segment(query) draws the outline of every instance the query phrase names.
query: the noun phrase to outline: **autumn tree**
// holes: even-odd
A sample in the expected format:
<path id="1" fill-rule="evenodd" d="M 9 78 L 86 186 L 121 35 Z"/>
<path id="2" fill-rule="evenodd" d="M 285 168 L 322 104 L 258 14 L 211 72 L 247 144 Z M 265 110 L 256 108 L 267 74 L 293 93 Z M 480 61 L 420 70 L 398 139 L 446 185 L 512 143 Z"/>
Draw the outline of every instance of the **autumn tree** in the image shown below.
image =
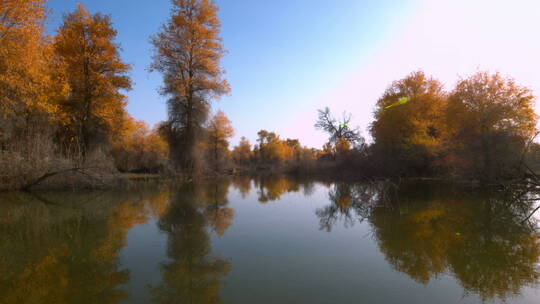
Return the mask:
<path id="1" fill-rule="evenodd" d="M 348 151 L 353 146 L 362 149 L 366 148 L 364 139 L 360 134 L 358 128 L 351 128 L 350 123 L 352 118 L 351 114 L 344 112 L 342 118 L 338 119 L 332 116 L 330 110 L 327 106 L 324 110 L 318 110 L 318 119 L 315 125 L 316 129 L 324 131 L 329 134 L 329 139 L 328 143 L 333 147 L 335 153 L 342 154 Z"/>
<path id="2" fill-rule="evenodd" d="M 57 79 L 53 81 L 51 70 L 53 66 L 50 46 L 44 34 L 44 22 L 46 15 L 45 0 L 5 0 L 0 2 L 0 149 L 7 149 L 9 144 L 12 151 L 14 149 L 13 144 L 20 143 L 26 150 L 36 145 L 28 142 L 29 137 L 47 137 L 43 132 L 50 130 L 51 116 L 56 110 L 53 99 L 55 91 L 61 93 L 62 82 Z"/>
<path id="3" fill-rule="evenodd" d="M 335 154 L 333 145 L 330 143 L 328 142 L 324 144 L 321 151 L 319 152 L 318 157 L 319 159 L 323 159 L 330 160 L 335 158 Z"/>
<path id="4" fill-rule="evenodd" d="M 287 140 L 282 140 L 276 133 L 265 130 L 258 131 L 258 161 L 263 164 L 268 165 L 280 166 L 284 162 L 292 159 L 294 152 L 293 148 L 288 144 Z"/>
<path id="5" fill-rule="evenodd" d="M 39 59 L 45 42 L 43 36 L 45 13 L 44 1 L 27 0 L 27 1 L 8 0 L 0 2 L 0 91 L 1 95 L 0 112 L 5 120 L 9 114 L 14 115 L 19 113 L 17 110 L 28 105 L 39 90 L 34 87 L 41 77 L 39 67 L 43 66 Z"/>
<path id="6" fill-rule="evenodd" d="M 379 157 L 386 174 L 411 175 L 421 175 L 430 174 L 435 170 L 436 162 L 442 147 L 445 131 L 444 121 L 443 117 L 446 109 L 446 98 L 442 84 L 438 81 L 425 75 L 422 71 L 416 71 L 400 80 L 393 82 L 378 101 L 375 112 L 375 120 L 371 126 L 371 133 L 375 142 L 373 148 L 375 155 Z"/>
<path id="7" fill-rule="evenodd" d="M 219 34 L 220 30 L 220 23 L 217 15 L 218 7 L 210 0 L 173 0 L 172 14 L 168 22 L 164 25 L 159 33 L 152 37 L 151 41 L 155 48 L 151 69 L 162 73 L 164 83 L 160 93 L 168 97 L 168 138 L 171 150 L 171 156 L 177 167 L 184 170 L 189 175 L 194 175 L 200 166 L 197 156 L 198 143 L 201 139 L 208 114 L 211 100 L 229 92 L 229 85 L 222 77 L 223 72 L 220 66 L 220 60 L 224 53 Z"/>
<path id="8" fill-rule="evenodd" d="M 109 141 L 111 130 L 124 114 L 125 96 L 120 93 L 121 89 L 127 90 L 131 88 L 131 83 L 127 73 L 131 67 L 121 61 L 118 45 L 114 42 L 117 32 L 113 29 L 110 16 L 97 13 L 93 15 L 80 3 L 76 10 L 64 17 L 64 21 L 57 34 L 54 44 L 55 52 L 65 66 L 65 72 L 70 88 L 69 96 L 61 103 L 61 110 L 63 122 L 62 136 L 64 143 L 75 143 L 75 147 L 69 147 L 78 149 L 84 159 L 87 153 L 95 149 L 100 145 Z"/>
<path id="9" fill-rule="evenodd" d="M 233 156 L 238 164 L 243 159 L 243 165 L 252 165 L 252 169 L 261 170 L 270 170 L 276 172 L 284 172 L 298 174 L 312 172 L 316 161 L 318 152 L 316 149 L 312 149 L 302 146 L 299 139 L 292 139 L 288 138 L 283 140 L 274 132 L 270 132 L 266 130 L 260 130 L 258 133 L 257 145 L 254 146 L 252 153 L 249 153 L 249 144 L 248 140 L 234 149 Z M 245 151 L 244 156 L 241 156 L 241 151 Z"/>
<path id="10" fill-rule="evenodd" d="M 168 147 L 166 142 L 156 128 L 150 129 L 144 121 L 138 121 L 126 114 L 122 126 L 114 138 L 112 145 L 112 155 L 117 169 L 123 172 L 151 172 L 156 173 L 162 171 L 167 167 L 168 161 Z"/>
<path id="11" fill-rule="evenodd" d="M 479 72 L 466 79 L 461 80 L 449 96 L 449 103 L 446 120 L 450 130 L 450 144 L 455 157 L 454 165 L 460 173 L 484 179 L 491 180 L 495 178 L 516 174 L 526 144 L 536 131 L 537 116 L 534 111 L 534 97 L 530 89 L 520 86 L 512 79 L 504 77 L 498 74 L 489 74 L 485 72 Z"/>
<path id="12" fill-rule="evenodd" d="M 242 166 L 246 166 L 250 164 L 252 155 L 251 146 L 250 142 L 249 141 L 246 137 L 241 137 L 239 144 L 235 146 L 232 152 L 232 157 L 234 162 Z"/>
<path id="13" fill-rule="evenodd" d="M 258 144 L 257 151 L 259 160 L 263 162 L 268 161 L 269 157 L 268 145 L 277 141 L 278 140 L 278 136 L 273 132 L 269 132 L 266 130 L 261 130 L 257 133 L 258 137 L 257 140 Z"/>
<path id="14" fill-rule="evenodd" d="M 46 36 L 44 23 L 46 16 L 45 0 L 2 0 L 0 4 L 0 188 L 18 188 L 64 162 L 58 159 L 54 139 L 58 121 L 58 100 L 67 95 L 67 87 L 53 55 L 50 39 Z"/>
<path id="15" fill-rule="evenodd" d="M 229 140 L 234 134 L 234 130 L 230 121 L 222 111 L 218 111 L 209 121 L 207 129 L 207 150 L 210 167 L 215 170 L 218 171 L 222 170 L 226 164 L 229 152 L 228 148 L 229 146 Z"/>
<path id="16" fill-rule="evenodd" d="M 298 161 L 300 157 L 301 153 L 302 147 L 299 140 L 297 139 L 293 139 L 287 138 L 285 141 L 285 143 L 291 151 L 292 152 L 292 156 L 296 162 L 297 161 Z"/>

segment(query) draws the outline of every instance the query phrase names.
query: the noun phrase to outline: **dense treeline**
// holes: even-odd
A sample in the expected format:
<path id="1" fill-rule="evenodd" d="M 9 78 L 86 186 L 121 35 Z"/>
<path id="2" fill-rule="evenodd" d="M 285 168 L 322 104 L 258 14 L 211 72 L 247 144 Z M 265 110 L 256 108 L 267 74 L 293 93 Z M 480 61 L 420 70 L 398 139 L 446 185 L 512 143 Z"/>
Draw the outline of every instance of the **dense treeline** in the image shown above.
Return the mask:
<path id="1" fill-rule="evenodd" d="M 91 183 L 97 181 L 104 182 L 117 169 L 125 171 L 138 170 L 156 170 L 166 165 L 167 153 L 166 143 L 143 123 L 132 119 L 125 110 L 126 96 L 122 93 L 131 88 L 131 82 L 128 76 L 130 66 L 122 61 L 119 54 L 119 47 L 114 41 L 117 34 L 108 15 L 91 14 L 81 4 L 71 13 L 64 16 L 63 22 L 54 36 L 47 36 L 44 31 L 46 9 L 44 0 L 6 0 L 0 6 L 0 188 L 19 188 L 41 178 L 67 172 L 71 172 L 70 183 L 80 177 Z"/>
<path id="2" fill-rule="evenodd" d="M 318 175 L 339 174 L 354 177 L 430 177 L 439 176 L 486 180 L 514 177 L 523 173 L 523 162 L 535 171 L 540 167 L 539 148 L 531 139 L 536 132 L 537 117 L 533 110 L 534 98 L 530 90 L 501 75 L 480 72 L 458 82 L 452 90 L 446 91 L 440 82 L 419 71 L 392 83 L 377 102 L 370 130 L 374 142 L 368 145 L 358 130 L 350 126 L 351 113 L 335 119 L 328 108 L 322 110 L 314 127 L 328 134 L 328 142 L 320 149 L 307 148 L 297 139 L 283 139 L 272 131 L 260 130 L 254 146 L 244 137 L 236 147 L 229 147 L 229 140 L 235 134 L 230 121 L 221 110 L 212 115 L 211 102 L 229 92 L 231 87 L 223 77 L 220 61 L 225 52 L 221 40 L 217 6 L 211 0 L 173 0 L 170 18 L 151 40 L 155 49 L 150 69 L 163 75 L 163 84 L 160 93 L 168 98 L 168 119 L 153 129 L 131 117 L 125 109 L 127 102 L 126 91 L 131 89 L 130 66 L 122 61 L 110 16 L 88 12 L 81 3 L 73 12 L 64 16 L 63 22 L 52 37 L 45 34 L 46 0 L 5 0 L 0 5 L 0 188 L 28 188 L 41 182 L 68 174 L 70 184 L 94 182 L 107 183 L 117 172 L 164 173 L 188 177 L 234 173 L 289 173 Z"/>
<path id="3" fill-rule="evenodd" d="M 292 160 L 295 164 L 308 163 L 313 172 L 327 174 L 337 173 L 361 177 L 452 177 L 490 181 L 512 178 L 525 174 L 525 166 L 538 168 L 539 146 L 532 141 L 536 133 L 537 116 L 534 111 L 534 97 L 529 89 L 518 85 L 512 79 L 496 74 L 480 72 L 459 81 L 453 90 L 446 92 L 440 82 L 418 70 L 391 84 L 376 104 L 375 119 L 370 128 L 374 143 L 367 146 L 358 131 L 349 127 L 350 115 L 346 115 L 340 120 L 333 118 L 328 109 L 319 111 L 319 119 L 315 126 L 329 134 L 329 140 L 322 150 L 312 150 L 308 153 L 295 154 L 296 158 L 284 148 L 289 140 L 281 142 L 276 134 L 260 131 L 258 143 L 252 151 L 245 138 L 233 151 L 233 158 L 240 167 L 249 164 L 282 164 Z"/>
<path id="4" fill-rule="evenodd" d="M 529 142 L 536 132 L 537 117 L 534 111 L 534 97 L 529 89 L 517 85 L 513 80 L 500 75 L 480 72 L 458 82 L 454 89 L 448 92 L 444 91 L 440 82 L 419 72 L 415 72 L 403 79 L 393 83 L 378 102 L 374 122 L 370 128 L 375 141 L 372 153 L 378 157 L 377 165 L 385 170 L 384 173 L 394 175 L 429 175 L 448 174 L 490 180 L 511 176 L 519 173 L 521 160 Z M 408 97 L 409 103 L 393 108 L 386 108 L 400 97 Z"/>

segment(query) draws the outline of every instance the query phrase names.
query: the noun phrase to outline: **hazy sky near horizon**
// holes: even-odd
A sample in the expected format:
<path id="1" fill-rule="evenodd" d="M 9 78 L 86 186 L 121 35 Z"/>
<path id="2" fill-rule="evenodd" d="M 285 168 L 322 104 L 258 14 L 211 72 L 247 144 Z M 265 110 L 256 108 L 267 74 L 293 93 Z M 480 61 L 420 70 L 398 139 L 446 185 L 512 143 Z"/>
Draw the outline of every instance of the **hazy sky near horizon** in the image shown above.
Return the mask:
<path id="1" fill-rule="evenodd" d="M 256 0 L 218 0 L 224 45 L 228 52 L 221 62 L 233 92 L 212 105 L 214 110 L 222 109 L 232 121 L 236 134 L 233 140 L 234 145 L 241 136 L 247 136 L 253 144 L 258 130 L 264 129 L 278 133 L 283 138 L 299 138 L 304 145 L 320 148 L 326 140 L 326 135 L 314 129 L 318 109 L 328 106 L 338 116 L 344 111 L 353 113 L 353 123 L 361 128 L 363 135 L 367 137 L 375 102 L 392 82 L 420 69 L 440 80 L 450 89 L 460 77 L 466 77 L 481 69 L 513 77 L 518 83 L 532 88 L 536 95 L 540 95 L 540 1 L 534 0 L 314 0 Z M 130 76 L 134 82 L 133 90 L 127 93 L 129 100 L 128 110 L 132 116 L 145 121 L 152 125 L 167 118 L 165 100 L 157 91 L 161 84 L 161 75 L 147 72 L 153 50 L 148 39 L 169 18 L 170 0 L 49 0 L 48 6 L 52 11 L 47 28 L 51 34 L 62 21 L 62 15 L 75 9 L 76 3 L 81 2 L 93 13 L 98 12 L 111 15 L 118 34 L 117 41 L 122 47 L 121 57 L 133 66 Z"/>

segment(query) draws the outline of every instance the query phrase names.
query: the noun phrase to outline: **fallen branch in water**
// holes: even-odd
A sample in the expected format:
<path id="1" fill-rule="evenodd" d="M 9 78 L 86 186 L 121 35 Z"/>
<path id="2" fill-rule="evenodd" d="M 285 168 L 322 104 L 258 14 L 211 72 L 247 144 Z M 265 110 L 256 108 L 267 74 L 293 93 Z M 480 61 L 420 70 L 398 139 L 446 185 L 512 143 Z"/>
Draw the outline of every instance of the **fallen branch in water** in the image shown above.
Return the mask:
<path id="1" fill-rule="evenodd" d="M 51 172 L 45 173 L 45 174 L 21 187 L 22 190 L 27 191 L 49 178 L 60 174 L 71 172 L 76 172 L 87 176 L 91 178 L 97 179 L 89 174 L 89 173 L 84 171 L 86 170 L 93 169 L 91 168 L 85 168 L 75 167 L 77 168 L 72 168 Z"/>

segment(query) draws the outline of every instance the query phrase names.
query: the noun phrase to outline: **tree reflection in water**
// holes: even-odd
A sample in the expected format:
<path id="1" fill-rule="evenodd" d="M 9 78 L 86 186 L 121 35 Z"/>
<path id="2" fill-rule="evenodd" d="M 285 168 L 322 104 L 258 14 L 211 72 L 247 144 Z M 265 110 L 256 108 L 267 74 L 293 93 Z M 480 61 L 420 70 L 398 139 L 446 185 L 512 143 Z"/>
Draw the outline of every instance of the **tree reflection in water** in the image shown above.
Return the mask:
<path id="1" fill-rule="evenodd" d="M 388 197 L 383 200 L 379 189 L 370 185 L 351 185 L 338 183 L 333 186 L 329 193 L 331 205 L 316 211 L 321 223 L 321 228 L 329 231 L 341 220 L 348 226 L 357 221 L 368 220 L 372 227 L 374 237 L 386 259 L 392 267 L 420 283 L 426 284 L 440 275 L 447 273 L 453 275 L 464 289 L 466 294 L 477 294 L 483 301 L 497 299 L 505 300 L 520 293 L 524 287 L 538 285 L 540 272 L 537 265 L 540 259 L 540 247 L 537 223 L 532 220 L 526 220 L 534 205 L 533 201 L 513 201 L 507 193 L 500 193 L 477 191 L 464 191 L 454 192 L 448 187 L 404 185 L 400 188 L 396 196 L 399 200 L 388 203 Z"/>
<path id="2" fill-rule="evenodd" d="M 172 261 L 162 265 L 163 284 L 152 288 L 153 300 L 157 303 L 222 303 L 220 296 L 220 290 L 222 286 L 222 280 L 228 273 L 231 267 L 230 262 L 213 255 L 211 251 L 211 241 L 208 228 L 212 228 L 220 237 L 230 225 L 234 214 L 233 210 L 227 206 L 228 183 L 209 183 L 211 184 L 197 185 L 192 184 L 182 186 L 172 194 L 169 208 L 159 222 L 159 228 L 168 234 L 168 247 L 167 254 Z"/>
<path id="3" fill-rule="evenodd" d="M 118 260 L 119 251 L 125 246 L 127 232 L 136 224 L 146 222 L 148 213 L 159 215 L 167 201 L 166 189 L 141 189 L 129 192 L 104 192 L 86 193 L 60 192 L 32 195 L 24 193 L 10 193 L 1 195 L 2 209 L 0 216 L 0 236 L 0 296 L 2 303 L 117 303 L 127 298 L 128 292 L 118 287 L 129 280 L 129 272 L 120 268 Z"/>
<path id="4" fill-rule="evenodd" d="M 252 178 L 247 176 L 233 176 L 231 180 L 233 185 L 240 193 L 242 198 L 246 198 L 250 193 L 251 192 Z"/>
<path id="5" fill-rule="evenodd" d="M 314 183 L 312 180 L 301 180 L 280 176 L 262 176 L 254 179 L 255 187 L 258 188 L 258 202 L 265 203 L 272 201 L 276 201 L 280 199 L 283 194 L 303 191 L 304 196 L 309 196 L 313 193 Z"/>
<path id="6" fill-rule="evenodd" d="M 181 187 L 129 191 L 78 193 L 49 193 L 34 195 L 22 193 L 1 195 L 2 209 L 0 216 L 0 297 L 4 303 L 117 303 L 127 299 L 128 293 L 120 287 L 129 281 L 129 272 L 119 265 L 119 252 L 126 244 L 127 232 L 137 224 L 145 223 L 152 217 L 159 218 L 158 226 L 167 236 L 167 254 L 170 259 L 161 265 L 161 284 L 149 288 L 155 303 L 221 303 L 220 290 L 232 264 L 213 253 L 211 243 L 212 232 L 219 238 L 228 232 L 235 215 L 227 199 L 230 183 L 225 180 Z M 337 225 L 351 226 L 361 220 L 371 226 L 373 238 L 390 266 L 422 284 L 427 284 L 445 273 L 454 277 L 467 294 L 475 294 L 485 301 L 497 299 L 505 300 L 521 293 L 526 286 L 536 287 L 540 279 L 540 243 L 536 220 L 528 219 L 535 202 L 510 200 L 505 193 L 457 190 L 444 186 L 402 185 L 398 190 L 385 183 L 360 184 L 337 183 L 329 185 L 327 205 L 316 210 L 321 230 L 330 231 Z M 305 195 L 312 193 L 313 183 L 281 178 L 260 178 L 253 183 L 246 179 L 232 179 L 233 185 L 247 196 L 254 184 L 261 203 L 279 199 L 286 193 L 303 191 Z"/>
<path id="7" fill-rule="evenodd" d="M 328 193 L 328 197 L 330 204 L 324 207 L 316 210 L 316 214 L 320 221 L 320 229 L 330 232 L 337 223 L 342 222 L 345 227 L 351 227 L 357 222 L 361 222 L 369 216 L 373 208 L 381 206 L 388 201 L 389 195 L 393 193 L 392 185 L 382 182 L 376 182 L 361 184 L 351 184 L 342 182 L 338 182 L 331 186 Z"/>

